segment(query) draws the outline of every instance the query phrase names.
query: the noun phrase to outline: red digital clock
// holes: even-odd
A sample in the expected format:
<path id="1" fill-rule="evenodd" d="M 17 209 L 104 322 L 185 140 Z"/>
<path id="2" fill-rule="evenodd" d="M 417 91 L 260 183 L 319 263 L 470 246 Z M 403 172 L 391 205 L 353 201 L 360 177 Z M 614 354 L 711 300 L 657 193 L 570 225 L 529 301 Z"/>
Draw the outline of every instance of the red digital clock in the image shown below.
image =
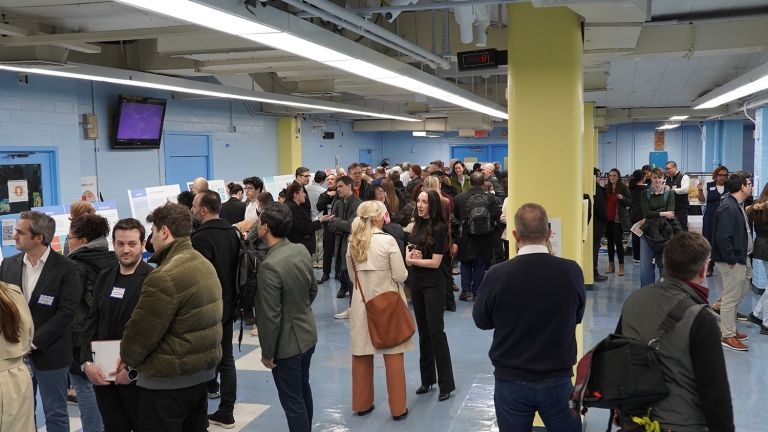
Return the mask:
<path id="1" fill-rule="evenodd" d="M 488 49 L 463 52 L 457 53 L 459 71 L 466 71 L 486 69 L 496 69 L 501 64 L 506 64 L 506 61 L 500 61 L 499 54 L 506 54 L 506 51 L 500 52 L 493 48 Z M 500 56 L 505 58 L 507 56 Z"/>

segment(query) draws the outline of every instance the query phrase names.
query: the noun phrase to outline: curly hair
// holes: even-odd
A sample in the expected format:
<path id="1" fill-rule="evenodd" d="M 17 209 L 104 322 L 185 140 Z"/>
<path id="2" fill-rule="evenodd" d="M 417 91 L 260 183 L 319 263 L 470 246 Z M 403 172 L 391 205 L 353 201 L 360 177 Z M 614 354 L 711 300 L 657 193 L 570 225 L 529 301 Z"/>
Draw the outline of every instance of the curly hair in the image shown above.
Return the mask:
<path id="1" fill-rule="evenodd" d="M 70 231 L 76 238 L 86 239 L 89 243 L 101 237 L 106 237 L 109 233 L 109 223 L 107 219 L 97 214 L 84 214 L 73 219 L 70 226 Z"/>

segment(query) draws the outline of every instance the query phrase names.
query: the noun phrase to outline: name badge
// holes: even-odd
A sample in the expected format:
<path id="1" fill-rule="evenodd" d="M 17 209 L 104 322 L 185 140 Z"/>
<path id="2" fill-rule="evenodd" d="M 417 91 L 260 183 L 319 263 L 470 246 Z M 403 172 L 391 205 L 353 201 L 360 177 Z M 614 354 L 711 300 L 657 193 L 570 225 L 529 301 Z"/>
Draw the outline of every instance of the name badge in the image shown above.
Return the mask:
<path id="1" fill-rule="evenodd" d="M 113 298 L 119 299 L 123 299 L 125 291 L 125 288 L 115 287 L 114 286 L 110 296 Z"/>
<path id="2" fill-rule="evenodd" d="M 710 190 L 716 190 L 717 189 L 716 186 L 712 186 L 714 187 L 710 187 Z"/>
<path id="3" fill-rule="evenodd" d="M 45 295 L 41 295 L 39 298 L 38 303 L 39 304 L 50 306 L 52 305 L 54 301 L 54 297 Z"/>

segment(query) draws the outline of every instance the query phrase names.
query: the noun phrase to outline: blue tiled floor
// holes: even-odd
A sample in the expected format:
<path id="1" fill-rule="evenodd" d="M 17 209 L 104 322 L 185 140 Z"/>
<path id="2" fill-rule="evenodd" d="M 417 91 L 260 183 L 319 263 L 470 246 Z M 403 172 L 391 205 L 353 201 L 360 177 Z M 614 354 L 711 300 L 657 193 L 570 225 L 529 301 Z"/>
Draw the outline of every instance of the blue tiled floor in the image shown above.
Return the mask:
<path id="1" fill-rule="evenodd" d="M 446 330 L 449 340 L 457 389 L 448 401 L 437 402 L 437 390 L 418 396 L 413 393 L 420 384 L 418 368 L 418 351 L 407 352 L 405 356 L 410 416 L 403 421 L 394 422 L 388 409 L 383 360 L 377 359 L 375 375 L 376 410 L 364 417 L 355 416 L 351 409 L 351 361 L 349 351 L 349 329 L 347 320 L 334 320 L 333 315 L 347 308 L 348 299 L 336 299 L 337 282 L 333 279 L 319 286 L 320 292 L 313 306 L 317 322 L 319 341 L 312 360 L 311 381 L 314 397 L 314 431 L 497 431 L 493 406 L 493 384 L 492 367 L 487 355 L 493 333 L 477 330 L 471 318 L 472 303 L 457 301 L 457 311 L 445 313 Z M 765 431 L 768 420 L 762 395 L 768 384 L 764 371 L 768 366 L 768 336 L 760 336 L 758 326 L 740 321 L 738 330 L 749 335 L 749 353 L 725 351 L 734 405 L 737 431 Z M 259 356 L 257 338 L 249 336 L 247 329 L 241 353 L 235 352 L 238 362 L 238 384 L 239 422 L 235 430 L 280 432 L 288 430 L 283 411 L 280 406 L 270 372 L 257 369 Z M 639 267 L 628 262 L 626 277 L 610 275 L 608 282 L 596 284 L 596 290 L 587 293 L 588 302 L 584 322 L 584 346 L 587 350 L 615 328 L 623 300 L 639 286 Z M 604 431 L 608 419 L 606 410 L 591 410 L 586 417 L 586 431 Z M 710 300 L 715 301 L 722 289 L 721 279 L 717 274 L 704 283 L 711 288 Z M 750 292 L 740 308 L 740 313 L 749 313 L 759 298 Z M 600 268 L 605 269 L 608 259 L 603 255 L 600 259 Z M 212 400 L 208 409 L 213 413 L 219 401 Z M 70 417 L 77 417 L 77 407 L 70 406 Z M 38 409 L 38 423 L 43 426 L 42 412 Z M 210 431 L 224 430 L 211 425 Z"/>

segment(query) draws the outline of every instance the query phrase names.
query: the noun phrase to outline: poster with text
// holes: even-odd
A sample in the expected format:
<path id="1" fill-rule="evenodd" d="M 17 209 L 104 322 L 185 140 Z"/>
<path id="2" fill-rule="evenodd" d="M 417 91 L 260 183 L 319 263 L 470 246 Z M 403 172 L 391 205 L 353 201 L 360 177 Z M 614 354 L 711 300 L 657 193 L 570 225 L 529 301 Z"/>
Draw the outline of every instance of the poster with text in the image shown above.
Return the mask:
<path id="1" fill-rule="evenodd" d="M 29 200 L 27 180 L 8 180 L 7 185 L 8 189 L 9 203 L 22 202 L 26 202 Z"/>
<path id="2" fill-rule="evenodd" d="M 32 210 L 42 212 L 52 217 L 56 224 L 54 233 L 54 237 L 51 243 L 51 246 L 54 251 L 63 255 L 63 246 L 70 227 L 69 212 L 63 205 L 53 206 L 33 207 Z"/>
<path id="3" fill-rule="evenodd" d="M 95 203 L 98 199 L 97 176 L 87 176 L 85 177 L 81 177 L 81 181 L 82 199 L 92 203 Z"/>
<path id="4" fill-rule="evenodd" d="M 129 203 L 131 208 L 131 216 L 139 221 L 143 224 L 147 224 L 146 218 L 154 209 L 163 205 L 168 202 L 176 203 L 178 194 L 180 193 L 180 188 L 178 184 L 154 187 L 140 189 L 128 190 Z"/>
<path id="5" fill-rule="evenodd" d="M 273 196 L 274 200 L 277 201 L 278 199 L 279 192 L 283 190 L 295 180 L 295 175 L 280 175 L 282 176 L 266 177 L 264 179 L 265 191 L 270 192 Z"/>

